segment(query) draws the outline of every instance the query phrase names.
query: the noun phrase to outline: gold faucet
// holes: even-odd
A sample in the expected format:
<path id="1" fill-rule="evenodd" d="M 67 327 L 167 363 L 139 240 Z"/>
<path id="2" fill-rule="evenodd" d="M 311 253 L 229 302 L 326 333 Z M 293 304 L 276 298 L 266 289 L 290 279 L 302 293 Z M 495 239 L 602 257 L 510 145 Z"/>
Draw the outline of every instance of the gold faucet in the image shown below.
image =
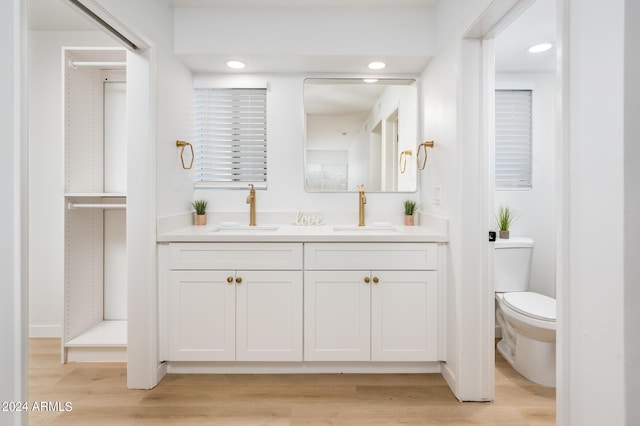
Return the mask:
<path id="1" fill-rule="evenodd" d="M 256 210 L 255 206 L 256 196 L 255 189 L 253 184 L 249 184 L 250 188 L 250 193 L 248 197 L 247 198 L 246 203 L 250 205 L 250 215 L 249 226 L 256 226 Z"/>
<path id="2" fill-rule="evenodd" d="M 357 185 L 359 193 L 359 221 L 358 226 L 365 226 L 365 211 L 366 197 L 364 191 L 364 184 L 361 184 Z"/>

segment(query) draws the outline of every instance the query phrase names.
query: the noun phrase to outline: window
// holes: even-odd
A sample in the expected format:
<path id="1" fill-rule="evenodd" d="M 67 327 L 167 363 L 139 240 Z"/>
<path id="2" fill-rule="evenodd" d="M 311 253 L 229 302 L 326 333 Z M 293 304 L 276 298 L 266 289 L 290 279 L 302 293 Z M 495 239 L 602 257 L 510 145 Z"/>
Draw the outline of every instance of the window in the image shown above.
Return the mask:
<path id="1" fill-rule="evenodd" d="M 495 103 L 495 189 L 532 189 L 532 90 L 496 90 Z"/>
<path id="2" fill-rule="evenodd" d="M 195 156 L 195 188 L 229 188 L 246 187 L 250 182 L 258 188 L 266 188 L 267 178 L 267 140 L 266 117 L 266 89 L 208 88 L 196 88 L 195 93 L 196 110 L 195 115 L 196 125 L 194 142 Z"/>

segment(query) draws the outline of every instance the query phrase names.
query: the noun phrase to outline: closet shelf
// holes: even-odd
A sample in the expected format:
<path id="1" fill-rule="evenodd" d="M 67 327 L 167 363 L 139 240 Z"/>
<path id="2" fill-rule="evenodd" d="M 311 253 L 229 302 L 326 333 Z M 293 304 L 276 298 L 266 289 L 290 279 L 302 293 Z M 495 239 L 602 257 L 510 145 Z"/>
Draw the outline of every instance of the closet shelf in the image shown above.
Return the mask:
<path id="1" fill-rule="evenodd" d="M 68 203 L 67 207 L 69 210 L 78 209 L 84 209 L 88 208 L 93 209 L 126 209 L 126 204 L 116 204 L 94 203 L 85 204 L 77 203 Z"/>
<path id="2" fill-rule="evenodd" d="M 70 198 L 126 198 L 126 193 L 113 193 L 109 192 L 107 193 L 103 192 L 89 193 L 71 192 L 69 193 L 64 193 L 65 197 Z"/>
<path id="3" fill-rule="evenodd" d="M 127 347 L 127 320 L 104 320 L 88 330 L 71 340 L 65 343 L 65 347 Z"/>

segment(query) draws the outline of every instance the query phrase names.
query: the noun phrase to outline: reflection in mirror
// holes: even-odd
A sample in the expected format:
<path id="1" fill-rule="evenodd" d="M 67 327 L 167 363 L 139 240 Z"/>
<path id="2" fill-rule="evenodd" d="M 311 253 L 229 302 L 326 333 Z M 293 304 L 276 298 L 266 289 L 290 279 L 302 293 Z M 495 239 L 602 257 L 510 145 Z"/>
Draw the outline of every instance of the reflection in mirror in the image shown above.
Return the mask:
<path id="1" fill-rule="evenodd" d="M 410 79 L 321 79 L 312 78 L 304 81 L 304 100 L 306 141 L 305 152 L 305 187 L 307 191 L 326 191 L 330 192 L 357 191 L 357 184 L 364 184 L 367 192 L 412 192 L 416 190 L 416 154 L 418 122 L 418 93 L 416 80 Z"/>

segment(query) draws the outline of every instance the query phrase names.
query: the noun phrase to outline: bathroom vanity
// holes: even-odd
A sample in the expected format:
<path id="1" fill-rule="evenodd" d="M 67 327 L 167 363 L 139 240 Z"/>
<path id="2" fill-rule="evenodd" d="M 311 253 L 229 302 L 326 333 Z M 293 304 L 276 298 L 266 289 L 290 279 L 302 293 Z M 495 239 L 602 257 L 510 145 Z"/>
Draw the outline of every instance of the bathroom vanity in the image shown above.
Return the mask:
<path id="1" fill-rule="evenodd" d="M 440 361 L 446 359 L 444 348 L 445 307 L 443 292 L 446 236 L 425 227 L 274 226 L 225 228 L 216 225 L 208 227 L 188 226 L 159 234 L 160 354 L 169 372 L 379 372 L 383 371 L 438 372 Z"/>

